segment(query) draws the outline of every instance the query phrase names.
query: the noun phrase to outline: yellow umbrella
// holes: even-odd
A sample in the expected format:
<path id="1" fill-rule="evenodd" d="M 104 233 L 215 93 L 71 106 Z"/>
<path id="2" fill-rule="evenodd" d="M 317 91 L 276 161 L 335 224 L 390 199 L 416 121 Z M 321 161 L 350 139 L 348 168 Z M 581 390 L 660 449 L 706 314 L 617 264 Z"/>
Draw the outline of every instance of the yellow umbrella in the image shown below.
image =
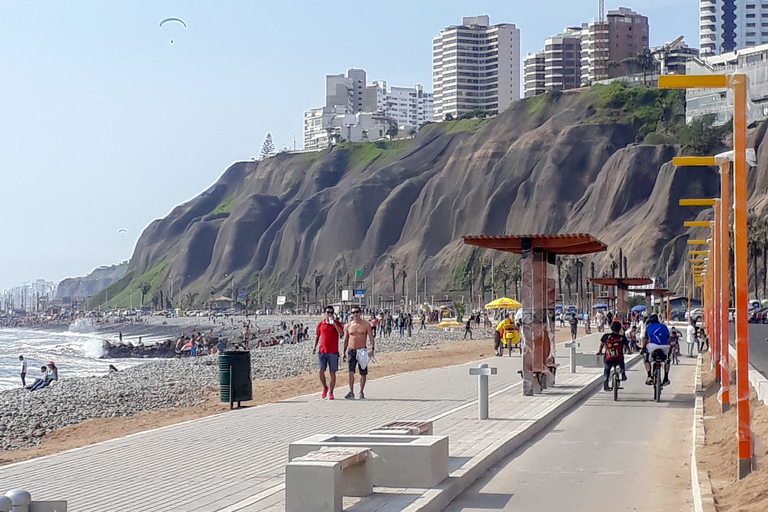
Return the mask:
<path id="1" fill-rule="evenodd" d="M 491 302 L 485 305 L 485 309 L 516 309 L 522 307 L 521 303 L 513 299 L 502 297 Z"/>
<path id="2" fill-rule="evenodd" d="M 445 321 L 441 322 L 436 326 L 439 328 L 458 327 L 462 327 L 462 324 L 454 320 L 450 320 L 452 321 Z"/>

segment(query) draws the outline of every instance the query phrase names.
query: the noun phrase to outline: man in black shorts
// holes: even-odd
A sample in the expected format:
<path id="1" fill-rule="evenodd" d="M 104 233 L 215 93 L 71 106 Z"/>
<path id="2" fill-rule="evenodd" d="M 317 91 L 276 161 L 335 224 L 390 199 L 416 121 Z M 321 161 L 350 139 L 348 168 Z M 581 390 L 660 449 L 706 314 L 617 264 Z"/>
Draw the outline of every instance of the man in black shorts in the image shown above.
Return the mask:
<path id="1" fill-rule="evenodd" d="M 344 327 L 344 341 L 343 356 L 344 360 L 349 359 L 349 393 L 344 397 L 347 399 L 354 399 L 354 375 L 357 367 L 361 377 L 359 399 L 365 399 L 364 390 L 368 368 L 367 364 L 369 358 L 373 358 L 374 354 L 374 340 L 370 324 L 361 317 L 361 309 L 357 306 L 353 306 L 350 312 L 353 319 Z M 367 340 L 369 337 L 371 341 L 371 348 L 367 351 Z"/>

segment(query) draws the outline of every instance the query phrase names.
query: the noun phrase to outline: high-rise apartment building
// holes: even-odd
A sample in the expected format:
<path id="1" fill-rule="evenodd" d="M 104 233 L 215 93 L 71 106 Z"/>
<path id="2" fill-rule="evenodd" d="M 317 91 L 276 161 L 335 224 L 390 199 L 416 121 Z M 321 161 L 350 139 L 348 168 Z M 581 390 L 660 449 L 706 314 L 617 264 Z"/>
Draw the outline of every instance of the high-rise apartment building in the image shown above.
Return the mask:
<path id="1" fill-rule="evenodd" d="M 416 130 L 425 123 L 433 121 L 433 95 L 424 91 L 421 84 L 416 84 L 412 87 L 406 87 L 388 86 L 386 81 L 374 81 L 366 86 L 364 95 L 363 112 L 379 112 L 396 121 L 399 129 L 405 131 Z"/>
<path id="2" fill-rule="evenodd" d="M 628 8 L 622 7 L 607 12 L 605 25 L 595 22 L 583 24 L 581 31 L 581 81 L 583 85 L 622 74 L 624 70 L 619 66 L 612 66 L 611 63 L 620 63 L 626 59 L 635 57 L 642 49 L 649 47 L 649 31 L 648 18 L 635 12 Z"/>
<path id="3" fill-rule="evenodd" d="M 501 112 L 520 96 L 520 30 L 513 24 L 490 25 L 490 16 L 464 17 L 461 25 L 444 28 L 433 40 L 433 87 L 434 115 L 436 120 L 443 120 L 446 114 L 454 116 L 475 110 Z"/>
<path id="4" fill-rule="evenodd" d="M 580 75 L 581 71 L 581 27 L 566 28 L 563 33 L 546 39 L 544 51 L 528 55 L 524 61 L 524 94 L 526 98 L 554 90 L 567 90 L 576 88 L 581 85 Z"/>
<path id="5" fill-rule="evenodd" d="M 768 0 L 699 0 L 700 13 L 699 26 L 700 53 L 702 57 L 720 54 L 758 45 L 768 42 Z"/>

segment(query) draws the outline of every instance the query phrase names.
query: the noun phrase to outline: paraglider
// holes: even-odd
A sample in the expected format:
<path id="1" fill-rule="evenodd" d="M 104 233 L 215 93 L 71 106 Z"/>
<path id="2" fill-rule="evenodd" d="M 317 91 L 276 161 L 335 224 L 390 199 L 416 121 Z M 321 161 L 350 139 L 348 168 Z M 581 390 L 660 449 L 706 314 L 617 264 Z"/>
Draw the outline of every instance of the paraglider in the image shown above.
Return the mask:
<path id="1" fill-rule="evenodd" d="M 125 229 L 120 229 L 118 232 L 118 234 L 122 237 L 123 237 L 127 234 L 127 230 Z"/>
<path id="2" fill-rule="evenodd" d="M 161 27 L 165 24 L 169 22 L 173 22 L 173 21 L 181 23 L 186 30 L 187 26 L 186 23 L 182 20 L 178 18 L 166 18 L 160 22 L 159 27 Z"/>
<path id="3" fill-rule="evenodd" d="M 178 18 L 167 18 L 165 19 L 164 19 L 160 22 L 159 27 L 162 28 L 164 24 L 170 23 L 172 22 L 176 22 L 180 23 L 186 30 L 187 26 L 186 23 L 182 20 Z M 170 40 L 170 43 L 172 44 L 175 42 L 172 40 Z"/>

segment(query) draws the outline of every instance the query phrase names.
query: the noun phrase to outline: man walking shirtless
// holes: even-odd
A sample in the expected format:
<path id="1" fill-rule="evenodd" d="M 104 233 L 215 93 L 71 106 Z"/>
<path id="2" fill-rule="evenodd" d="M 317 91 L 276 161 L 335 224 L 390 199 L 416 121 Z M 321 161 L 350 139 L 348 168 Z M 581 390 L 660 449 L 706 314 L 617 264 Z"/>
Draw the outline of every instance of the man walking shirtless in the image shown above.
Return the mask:
<path id="1" fill-rule="evenodd" d="M 354 399 L 354 377 L 356 366 L 360 374 L 360 388 L 359 399 L 365 399 L 364 390 L 368 368 L 368 359 L 373 358 L 374 352 L 374 339 L 371 326 L 361 316 L 361 309 L 357 306 L 353 306 L 350 312 L 352 319 L 344 328 L 344 335 L 343 360 L 349 359 L 349 393 L 344 397 L 347 399 Z M 371 341 L 371 346 L 370 350 L 366 350 L 367 340 L 369 337 Z"/>

